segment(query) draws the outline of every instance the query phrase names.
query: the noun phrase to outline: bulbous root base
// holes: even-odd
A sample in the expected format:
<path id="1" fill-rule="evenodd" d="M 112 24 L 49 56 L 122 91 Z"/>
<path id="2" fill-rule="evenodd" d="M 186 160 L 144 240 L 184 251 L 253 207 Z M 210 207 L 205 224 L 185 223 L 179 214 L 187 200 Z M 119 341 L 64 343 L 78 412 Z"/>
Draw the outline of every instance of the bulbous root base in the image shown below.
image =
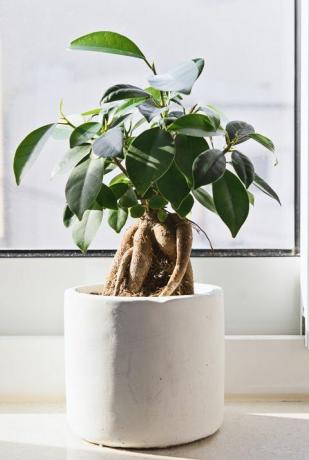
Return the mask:
<path id="1" fill-rule="evenodd" d="M 186 295 L 194 293 L 192 268 L 190 260 L 190 256 L 192 245 L 192 230 L 191 223 L 185 219 L 181 219 L 175 214 L 170 214 L 165 223 L 160 223 L 152 215 L 148 214 L 141 218 L 127 230 L 116 253 L 111 270 L 103 287 L 102 294 L 109 296 L 155 296 Z"/>

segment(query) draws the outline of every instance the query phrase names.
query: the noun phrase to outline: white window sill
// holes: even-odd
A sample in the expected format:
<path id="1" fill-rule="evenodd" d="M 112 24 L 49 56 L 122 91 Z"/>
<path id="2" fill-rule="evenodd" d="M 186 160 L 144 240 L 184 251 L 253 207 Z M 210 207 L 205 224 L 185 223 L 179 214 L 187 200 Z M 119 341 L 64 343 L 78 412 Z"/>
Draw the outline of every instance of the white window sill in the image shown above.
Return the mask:
<path id="1" fill-rule="evenodd" d="M 7 460 L 15 460 L 20 458 L 32 460 L 44 459 L 49 460 L 72 459 L 95 460 L 124 460 L 128 459 L 147 460 L 179 458 L 186 459 L 234 459 L 241 460 L 302 459 L 306 458 L 309 447 L 308 431 L 309 427 L 309 402 L 226 402 L 224 424 L 217 434 L 203 440 L 180 447 L 159 450 L 139 452 L 100 447 L 84 442 L 73 436 L 66 425 L 64 407 L 57 404 L 0 404 L 0 458 Z"/>
<path id="2" fill-rule="evenodd" d="M 298 336 L 226 336 L 226 356 L 225 391 L 227 396 L 239 397 L 246 395 L 266 397 L 289 398 L 296 396 L 298 399 L 309 394 L 309 352 L 304 345 L 304 337 Z M 63 336 L 0 336 L 0 366 L 1 370 L 0 389 L 0 402 L 32 402 L 51 401 L 64 402 L 64 380 Z"/>

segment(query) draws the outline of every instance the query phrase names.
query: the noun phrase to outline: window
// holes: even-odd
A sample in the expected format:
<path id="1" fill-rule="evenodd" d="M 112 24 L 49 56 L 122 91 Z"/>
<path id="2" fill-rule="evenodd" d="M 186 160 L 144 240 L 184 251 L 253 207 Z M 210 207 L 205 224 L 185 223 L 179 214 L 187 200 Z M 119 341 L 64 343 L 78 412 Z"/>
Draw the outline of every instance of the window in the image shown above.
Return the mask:
<path id="1" fill-rule="evenodd" d="M 232 240 L 227 229 L 215 216 L 197 205 L 192 218 L 207 231 L 216 250 L 214 254 L 208 252 L 208 243 L 203 236 L 195 234 L 193 255 L 240 255 L 246 257 L 222 257 L 192 258 L 196 281 L 223 285 L 225 292 L 226 334 L 299 334 L 300 316 L 299 283 L 299 261 L 297 257 L 270 257 L 298 254 L 298 111 L 299 99 L 297 65 L 296 20 L 295 13 L 298 0 L 194 0 L 192 9 L 184 1 L 179 9 L 179 0 L 158 1 L 155 8 L 146 0 L 136 0 L 129 5 L 125 0 L 92 0 L 90 14 L 85 14 L 84 2 L 77 0 L 58 1 L 48 4 L 39 0 L 31 0 L 27 3 L 2 0 L 0 7 L 1 29 L 1 58 L 2 138 L 0 156 L 3 180 L 0 184 L 0 255 L 13 257 L 0 259 L 0 335 L 62 335 L 62 306 L 63 290 L 69 286 L 103 280 L 111 259 L 68 259 L 60 256 L 80 255 L 72 243 L 70 232 L 62 226 L 65 180 L 49 178 L 49 172 L 66 149 L 66 142 L 52 139 L 19 189 L 15 185 L 12 172 L 12 156 L 19 142 L 30 130 L 54 120 L 57 115 L 60 99 L 64 98 L 65 113 L 76 113 L 95 107 L 104 89 L 114 83 L 115 75 L 121 81 L 144 86 L 149 72 L 143 63 L 125 58 L 94 53 L 76 53 L 65 50 L 71 39 L 94 30 L 115 30 L 132 37 L 163 71 L 169 67 L 171 60 L 176 64 L 189 58 L 204 57 L 206 61 L 203 77 L 197 81 L 190 101 L 201 100 L 219 106 L 229 119 L 244 119 L 254 125 L 257 130 L 272 138 L 276 145 L 279 165 L 274 168 L 272 154 L 252 142 L 244 152 L 254 156 L 258 173 L 274 186 L 282 201 L 282 207 L 256 191 L 256 205 L 237 238 Z M 119 237 L 106 226 L 102 226 L 88 255 L 101 256 L 101 251 L 117 248 Z M 162 24 L 160 35 L 152 33 L 151 23 Z"/>
<path id="2" fill-rule="evenodd" d="M 294 21 L 294 0 L 261 0 L 257 2 L 242 0 L 195 0 L 193 9 L 177 7 L 178 2 L 173 0 L 152 9 L 149 18 L 149 2 L 137 0 L 130 5 L 130 21 L 127 20 L 127 4 L 122 0 L 110 2 L 92 1 L 92 10 L 97 13 L 86 15 L 83 1 L 55 2 L 49 5 L 37 0 L 24 4 L 3 0 L 1 6 L 2 59 L 3 139 L 2 160 L 4 169 L 0 209 L 0 247 L 4 250 L 36 250 L 75 249 L 70 233 L 62 224 L 63 195 L 65 179 L 50 180 L 49 173 L 66 148 L 66 142 L 59 140 L 50 141 L 40 158 L 19 189 L 15 186 L 11 168 L 12 155 L 19 141 L 32 129 L 56 119 L 60 100 L 63 96 L 66 113 L 79 113 L 85 109 L 95 107 L 104 89 L 114 83 L 114 79 L 144 86 L 149 70 L 140 62 L 120 57 L 96 54 L 68 52 L 66 48 L 71 39 L 93 30 L 114 29 L 132 37 L 155 60 L 161 70 L 167 69 L 171 61 L 176 64 L 188 58 L 200 56 L 206 59 L 204 75 L 195 85 L 190 101 L 201 100 L 219 106 L 229 119 L 244 119 L 275 141 L 280 164 L 273 169 L 273 159 L 267 150 L 252 141 L 243 149 L 254 158 L 258 173 L 273 185 L 282 200 L 282 208 L 256 190 L 256 205 L 237 238 L 232 240 L 228 230 L 219 219 L 199 205 L 195 205 L 192 219 L 207 231 L 216 249 L 280 249 L 287 252 L 295 249 L 295 198 L 294 194 L 295 120 L 294 62 L 295 58 Z M 119 237 L 103 224 L 92 246 L 93 249 L 113 249 L 118 246 Z M 209 249 L 208 242 L 202 234 L 195 234 L 194 249 Z M 158 35 L 148 33 L 151 23 L 162 23 L 162 32 Z M 177 21 L 168 21 L 176 12 Z"/>

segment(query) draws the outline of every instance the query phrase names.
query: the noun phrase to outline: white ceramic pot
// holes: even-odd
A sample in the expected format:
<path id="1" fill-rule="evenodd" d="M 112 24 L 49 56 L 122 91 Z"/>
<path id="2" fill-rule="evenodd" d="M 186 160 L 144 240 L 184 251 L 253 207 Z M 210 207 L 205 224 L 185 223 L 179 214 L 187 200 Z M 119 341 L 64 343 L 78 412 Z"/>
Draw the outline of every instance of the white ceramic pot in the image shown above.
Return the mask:
<path id="1" fill-rule="evenodd" d="M 69 289 L 65 295 L 65 348 L 67 415 L 70 428 L 83 439 L 108 446 L 145 448 L 170 446 L 193 441 L 213 434 L 221 425 L 223 418 L 224 394 L 224 351 L 223 296 L 220 287 L 208 285 L 196 285 L 196 294 L 188 296 L 162 297 L 108 297 L 90 294 L 99 291 L 100 286 L 86 286 Z"/>

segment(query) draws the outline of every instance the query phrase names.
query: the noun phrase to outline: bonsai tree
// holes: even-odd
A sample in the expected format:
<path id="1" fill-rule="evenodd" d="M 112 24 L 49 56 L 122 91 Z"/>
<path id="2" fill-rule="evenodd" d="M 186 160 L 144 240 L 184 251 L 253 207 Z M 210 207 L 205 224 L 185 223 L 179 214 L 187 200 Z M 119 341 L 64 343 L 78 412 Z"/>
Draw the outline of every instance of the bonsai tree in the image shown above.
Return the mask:
<path id="1" fill-rule="evenodd" d="M 251 139 L 272 152 L 275 147 L 270 139 L 256 132 L 253 126 L 243 121 L 231 121 L 224 125 L 221 112 L 213 106 L 197 105 L 186 107 L 184 97 L 190 93 L 194 83 L 200 76 L 204 67 L 204 60 L 200 58 L 189 60 L 165 73 L 158 73 L 155 66 L 130 39 L 117 33 L 104 31 L 83 36 L 71 42 L 71 49 L 112 53 L 142 60 L 151 71 L 146 89 L 125 83 L 116 84 L 106 90 L 101 98 L 99 107 L 82 113 L 82 123 L 76 126 L 64 112 L 61 104 L 59 121 L 40 127 L 29 134 L 18 146 L 14 160 L 14 171 L 17 184 L 37 156 L 42 145 L 55 129 L 65 126 L 69 141 L 69 148 L 52 175 L 69 173 L 65 191 L 66 203 L 63 218 L 64 225 L 72 228 L 73 239 L 82 252 L 86 252 L 102 221 L 103 211 L 108 213 L 108 224 L 118 233 L 123 229 L 129 215 L 136 220 L 125 232 L 115 257 L 101 294 L 121 296 L 154 296 L 193 294 L 193 277 L 190 259 L 193 223 L 189 218 L 195 200 L 202 204 L 208 212 L 216 213 L 227 226 L 234 238 L 247 218 L 250 206 L 254 204 L 253 185 L 280 203 L 277 194 L 255 171 L 252 161 L 245 153 L 245 142 Z M 212 193 L 204 189 L 207 185 L 211 187 Z"/>

